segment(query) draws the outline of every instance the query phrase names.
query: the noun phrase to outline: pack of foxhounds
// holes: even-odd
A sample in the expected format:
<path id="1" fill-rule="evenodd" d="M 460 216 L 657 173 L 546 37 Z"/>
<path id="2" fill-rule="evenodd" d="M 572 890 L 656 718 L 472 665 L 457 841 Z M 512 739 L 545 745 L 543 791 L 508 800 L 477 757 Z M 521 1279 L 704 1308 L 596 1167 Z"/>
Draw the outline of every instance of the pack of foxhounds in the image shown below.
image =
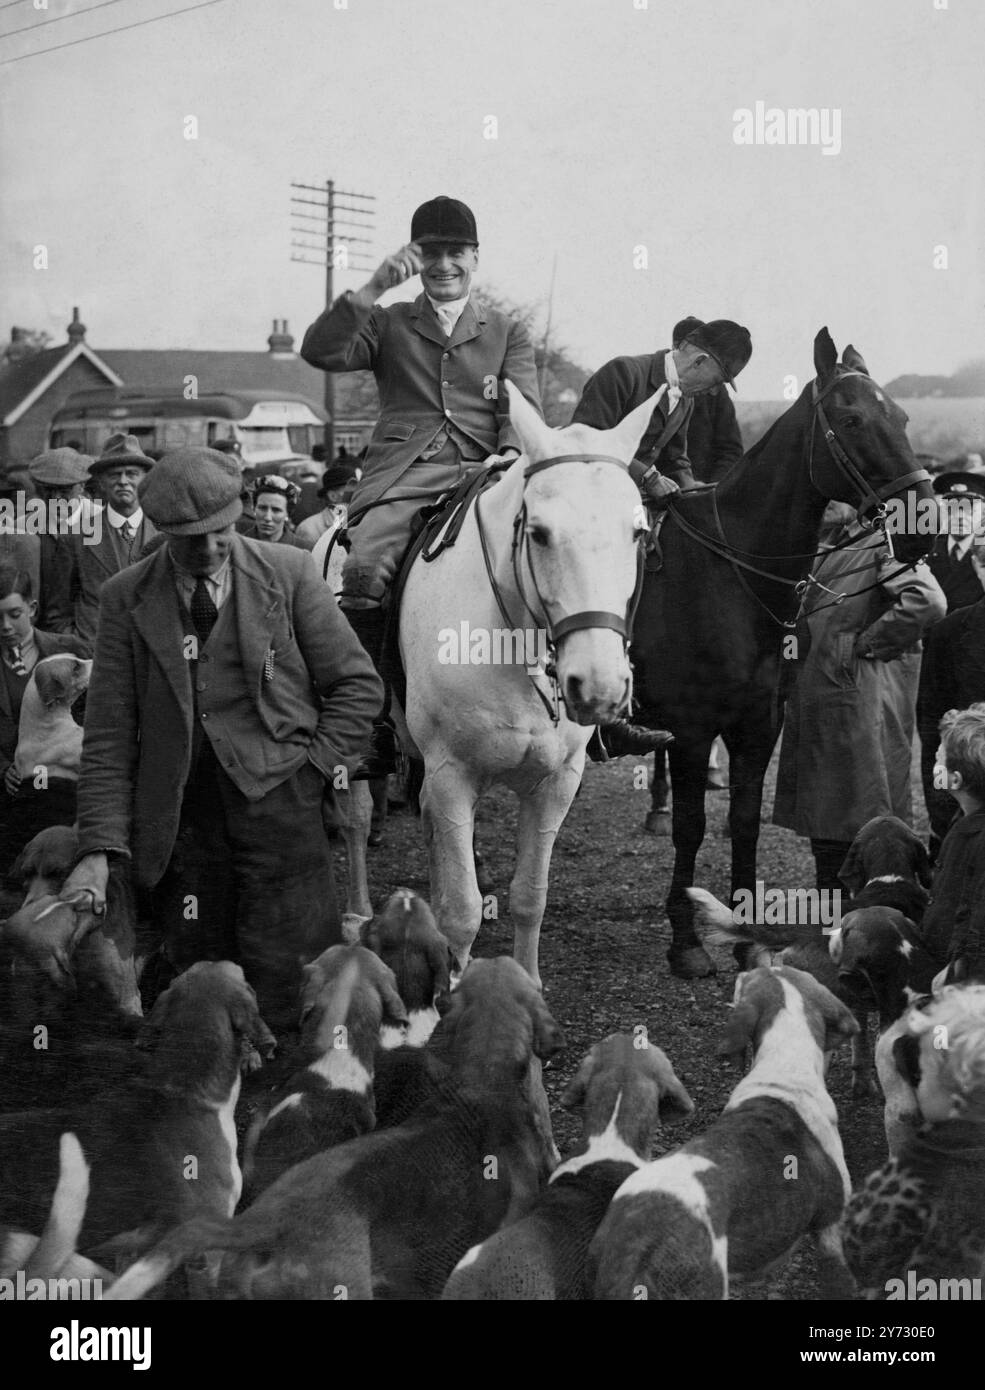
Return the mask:
<path id="1" fill-rule="evenodd" d="M 19 859 L 24 903 L 0 928 L 0 1278 L 101 1279 L 103 1299 L 725 1300 L 746 1281 L 771 1281 L 806 1238 L 814 1242 L 818 1298 L 886 1298 L 884 1277 L 909 1268 L 965 1270 L 980 1259 L 980 1247 L 943 1249 L 933 1210 L 950 1158 L 942 1151 L 939 1174 L 898 1167 L 916 1136 L 925 1149 L 942 1124 L 975 1120 L 985 1062 L 985 987 L 935 982 L 915 932 L 928 897 L 926 851 L 903 822 L 882 816 L 860 830 L 842 872 L 853 900 L 838 929 L 736 926 L 731 911 L 699 888 L 691 890 L 706 943 L 746 945 L 761 963 L 739 974 L 727 1023 L 708 1056 L 736 1063 L 741 1077 L 716 1122 L 675 1148 L 672 1127 L 695 1110 L 672 1059 L 647 1039 L 618 1033 L 598 1040 L 583 1057 L 565 1057 L 562 1030 L 524 969 L 507 957 L 474 960 L 459 977 L 425 900 L 400 888 L 351 944 L 335 945 L 306 967 L 298 1001 L 298 1033 L 279 1048 L 238 965 L 203 961 L 176 978 L 144 1016 L 136 983 L 117 964 L 141 951 L 129 898 L 111 894 L 103 918 L 57 896 L 76 852 L 73 829 L 43 831 Z M 846 1043 L 852 1051 L 853 1104 L 884 1103 L 888 1163 L 876 1197 L 865 1183 L 854 1195 L 825 1073 L 832 1051 Z M 561 1104 L 580 1116 L 581 1139 L 563 1159 L 555 1147 L 541 1069 L 547 1064 L 572 1070 Z M 887 1227 L 884 1207 L 905 1203 Z"/>

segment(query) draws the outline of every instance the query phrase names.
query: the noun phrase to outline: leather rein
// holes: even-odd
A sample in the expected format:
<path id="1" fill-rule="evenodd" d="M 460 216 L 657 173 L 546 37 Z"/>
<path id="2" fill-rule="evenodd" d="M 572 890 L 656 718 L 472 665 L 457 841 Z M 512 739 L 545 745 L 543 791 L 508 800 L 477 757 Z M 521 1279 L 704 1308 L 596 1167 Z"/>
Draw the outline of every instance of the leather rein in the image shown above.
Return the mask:
<path id="1" fill-rule="evenodd" d="M 637 576 L 634 591 L 624 615 L 602 610 L 585 610 L 564 616 L 552 624 L 546 604 L 538 584 L 527 534 L 528 513 L 524 495 L 512 523 L 511 568 L 515 586 L 526 613 L 547 635 L 547 659 L 543 672 L 551 683 L 552 693 L 550 699 L 535 681 L 536 671 L 527 672 L 553 724 L 559 724 L 561 705 L 565 702 L 556 671 L 557 645 L 573 632 L 590 629 L 609 629 L 618 632 L 627 648 L 631 639 L 633 623 L 642 590 L 644 554 L 642 542 L 637 546 Z M 480 507 L 481 494 L 475 498 L 474 510 L 482 554 L 491 589 L 507 629 L 514 632 L 519 626 L 509 612 L 503 593 L 494 573 Z M 607 463 L 627 473 L 627 463 L 615 456 L 590 453 L 565 453 L 527 464 L 524 470 L 524 494 L 526 482 L 536 474 L 558 465 L 577 462 Z M 538 616 L 527 595 L 522 571 L 525 558 L 535 598 L 540 607 L 542 616 Z"/>
<path id="2" fill-rule="evenodd" d="M 716 496 L 713 500 L 715 519 L 720 537 L 710 536 L 684 519 L 678 507 L 672 504 L 671 510 L 675 523 L 688 535 L 731 564 L 743 588 L 781 628 L 794 630 L 803 614 L 810 589 L 816 587 L 833 596 L 833 602 L 822 607 L 834 606 L 846 600 L 846 593 L 834 594 L 812 573 L 797 581 L 761 568 L 739 557 L 746 554 L 727 542 L 719 516 Z M 836 376 L 820 391 L 816 378 L 812 387 L 813 416 L 810 429 L 808 451 L 808 474 L 811 484 L 820 492 L 814 476 L 815 442 L 819 426 L 832 458 L 842 475 L 859 493 L 856 516 L 858 522 L 866 531 L 885 530 L 887 515 L 886 500 L 920 482 L 932 480 L 925 468 L 912 470 L 875 490 L 836 436 L 823 407 L 823 400 L 848 376 L 864 376 L 866 380 L 872 380 L 864 373 L 848 369 Z M 792 588 L 800 601 L 796 616 L 791 620 L 780 619 L 750 586 L 742 571 L 746 571 L 780 585 Z M 824 551 L 783 558 L 815 560 L 850 546 L 847 540 Z M 881 586 L 885 580 L 881 579 L 852 594 L 857 597 Z M 914 561 L 899 566 L 889 579 L 913 567 Z M 779 558 L 754 556 L 758 559 Z"/>

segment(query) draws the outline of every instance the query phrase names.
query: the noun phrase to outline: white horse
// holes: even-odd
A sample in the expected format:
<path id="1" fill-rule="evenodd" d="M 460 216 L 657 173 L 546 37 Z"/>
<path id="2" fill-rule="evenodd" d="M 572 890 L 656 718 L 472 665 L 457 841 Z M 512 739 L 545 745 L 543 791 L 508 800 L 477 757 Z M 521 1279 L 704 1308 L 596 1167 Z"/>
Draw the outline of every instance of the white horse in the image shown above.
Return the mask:
<path id="1" fill-rule="evenodd" d="M 405 719 L 411 750 L 423 759 L 422 821 L 429 854 L 431 902 L 437 922 L 464 970 L 484 911 L 472 854 L 476 801 L 494 782 L 507 784 L 518 797 L 517 855 L 508 904 L 514 927 L 514 956 L 539 985 L 538 947 L 553 846 L 581 780 L 591 728 L 626 709 L 632 692 L 625 625 L 637 582 L 638 541 L 643 529 L 639 492 L 626 471 L 663 389 L 607 432 L 576 424 L 559 431 L 549 428 L 509 382 L 510 416 L 524 452 L 469 510 L 456 543 L 428 564 L 418 559 L 408 575 L 401 602 L 399 633 L 407 684 Z M 370 818 L 367 784 L 354 782 L 347 810 L 350 877 L 349 929 L 370 911 L 365 875 L 365 836 Z M 528 674 L 539 656 L 541 674 Z"/>

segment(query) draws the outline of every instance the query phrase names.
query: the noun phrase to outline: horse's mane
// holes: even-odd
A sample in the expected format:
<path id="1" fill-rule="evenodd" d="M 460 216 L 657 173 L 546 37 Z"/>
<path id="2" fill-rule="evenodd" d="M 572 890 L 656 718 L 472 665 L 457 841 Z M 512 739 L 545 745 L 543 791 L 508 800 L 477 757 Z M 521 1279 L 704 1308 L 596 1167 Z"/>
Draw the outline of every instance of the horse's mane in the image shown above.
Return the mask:
<path id="1" fill-rule="evenodd" d="M 726 473 L 718 485 L 719 496 L 727 495 L 735 488 L 741 487 L 746 480 L 751 469 L 763 461 L 763 457 L 773 446 L 775 435 L 781 427 L 805 401 L 811 388 L 810 382 L 795 401 L 777 417 L 761 436 Z"/>

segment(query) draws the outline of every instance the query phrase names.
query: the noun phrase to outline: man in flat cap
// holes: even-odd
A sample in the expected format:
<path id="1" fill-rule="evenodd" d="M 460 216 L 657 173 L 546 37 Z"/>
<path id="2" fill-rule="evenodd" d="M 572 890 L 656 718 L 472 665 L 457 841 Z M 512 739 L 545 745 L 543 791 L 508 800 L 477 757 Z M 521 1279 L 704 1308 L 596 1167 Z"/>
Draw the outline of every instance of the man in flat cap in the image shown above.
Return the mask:
<path id="1" fill-rule="evenodd" d="M 37 597 L 39 626 L 54 632 L 74 633 L 74 600 L 72 594 L 73 558 L 73 534 L 96 539 L 100 522 L 95 522 L 102 505 L 85 495 L 83 486 L 88 478 L 93 459 L 70 447 L 61 447 L 41 454 L 31 461 L 27 471 L 40 496 L 48 505 L 47 525 L 40 541 L 40 583 Z"/>
<path id="2" fill-rule="evenodd" d="M 464 202 L 439 196 L 421 205 L 412 216 L 410 242 L 383 262 L 362 290 L 342 296 L 310 326 L 300 352 L 308 363 L 329 372 L 371 369 L 378 383 L 381 411 L 351 503 L 350 552 L 343 571 L 341 607 L 378 667 L 385 619 L 380 605 L 408 541 L 415 512 L 492 460 L 518 457 L 521 447 L 510 423 L 504 380 L 510 379 L 539 412 L 540 404 L 532 342 L 522 325 L 473 296 L 472 279 L 479 262 L 476 220 Z M 380 728 L 364 775 L 378 776 L 392 770 L 392 744 Z M 415 300 L 379 307 L 378 298 L 418 273 L 424 290 Z"/>
<path id="3" fill-rule="evenodd" d="M 138 486 L 155 462 L 143 453 L 136 437 L 118 432 L 110 437 L 99 457 L 90 465 L 89 476 L 98 483 L 104 500 L 99 539 L 74 533 L 71 538 L 71 567 L 68 580 L 72 630 L 91 647 L 95 639 L 101 587 L 107 579 L 138 560 L 142 549 L 156 534 L 154 526 L 143 513 L 138 496 Z"/>
<path id="4" fill-rule="evenodd" d="M 659 509 L 666 506 L 667 498 L 680 490 L 693 491 L 709 486 L 696 481 L 687 449 L 688 424 L 693 415 L 695 398 L 733 380 L 751 358 L 751 339 L 747 329 L 729 320 L 704 321 L 693 319 L 677 326 L 684 332 L 676 346 L 650 354 L 616 357 L 605 364 L 588 380 L 572 420 L 599 429 L 611 429 L 664 385 L 669 388 L 656 407 L 629 471 L 647 502 Z M 593 759 L 644 753 L 652 748 L 639 728 L 622 721 L 606 727 L 600 738 L 593 738 L 588 750 Z"/>
<path id="5" fill-rule="evenodd" d="M 209 449 L 185 448 L 164 456 L 139 486 L 141 507 L 167 541 L 145 559 L 106 580 L 100 596 L 99 625 L 88 697 L 78 807 L 80 858 L 65 890 L 89 889 L 102 904 L 111 862 L 130 859 L 135 887 L 146 894 L 169 961 L 178 970 L 201 958 L 239 960 L 271 1026 L 291 1026 L 301 966 L 341 938 L 332 866 L 320 812 L 325 780 L 336 784 L 363 754 L 383 692 L 373 667 L 305 550 L 250 540 L 234 530 L 241 511 L 239 467 L 233 459 Z"/>

